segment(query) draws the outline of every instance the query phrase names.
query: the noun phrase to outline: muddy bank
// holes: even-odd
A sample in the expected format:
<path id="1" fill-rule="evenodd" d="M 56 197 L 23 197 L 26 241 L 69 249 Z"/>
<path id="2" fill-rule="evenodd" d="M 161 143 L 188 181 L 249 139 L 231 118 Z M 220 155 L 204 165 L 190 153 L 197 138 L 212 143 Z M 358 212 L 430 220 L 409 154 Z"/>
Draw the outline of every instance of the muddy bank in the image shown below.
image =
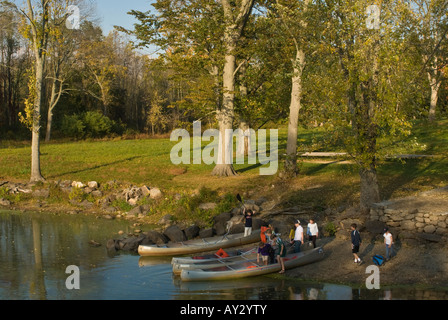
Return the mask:
<path id="1" fill-rule="evenodd" d="M 395 247 L 394 256 L 382 266 L 379 267 L 380 273 L 380 283 L 381 287 L 390 286 L 411 285 L 415 286 L 448 287 L 448 258 L 446 248 L 439 244 L 433 243 L 417 246 L 409 246 L 398 243 Z M 351 243 L 334 237 L 318 239 L 318 244 L 323 246 L 325 253 L 325 258 L 317 264 L 305 266 L 287 271 L 285 275 L 289 277 L 333 283 L 348 284 L 355 286 L 365 287 L 366 280 L 370 274 L 366 274 L 366 268 L 373 264 L 372 257 L 376 254 L 386 255 L 384 245 L 381 241 L 370 241 L 364 242 L 360 249 L 360 258 L 364 260 L 362 264 L 355 264 L 351 250 Z"/>

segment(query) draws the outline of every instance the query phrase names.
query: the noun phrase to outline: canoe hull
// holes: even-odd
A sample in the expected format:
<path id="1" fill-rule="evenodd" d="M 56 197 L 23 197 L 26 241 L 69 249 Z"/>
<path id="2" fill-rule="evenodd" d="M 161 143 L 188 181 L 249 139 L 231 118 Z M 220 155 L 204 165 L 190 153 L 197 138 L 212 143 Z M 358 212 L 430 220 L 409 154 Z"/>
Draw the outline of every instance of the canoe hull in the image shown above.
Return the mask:
<path id="1" fill-rule="evenodd" d="M 137 252 L 142 256 L 162 256 L 185 255 L 216 250 L 245 245 L 257 242 L 261 240 L 259 231 L 255 231 L 249 236 L 244 237 L 244 234 L 231 234 L 226 237 L 216 237 L 204 239 L 187 241 L 179 243 L 168 244 L 164 246 L 155 245 L 149 246 L 140 245 Z"/>
<path id="2" fill-rule="evenodd" d="M 257 267 L 250 263 L 243 264 L 237 269 L 238 265 L 234 265 L 233 271 L 223 266 L 222 270 L 206 269 L 184 270 L 181 271 L 181 281 L 200 281 L 223 280 L 243 278 L 262 275 L 280 271 L 281 267 L 278 263 Z M 285 257 L 285 269 L 290 269 L 319 261 L 325 256 L 322 248 L 318 247 L 319 248 L 295 254 L 290 254 Z"/>
<path id="3" fill-rule="evenodd" d="M 173 265 L 178 264 L 192 264 L 201 263 L 205 261 L 216 261 L 220 259 L 224 259 L 233 258 L 233 257 L 245 255 L 252 252 L 257 250 L 258 247 L 254 245 L 255 246 L 245 247 L 245 248 L 226 251 L 229 255 L 229 257 L 227 258 L 218 258 L 215 253 L 205 254 L 196 256 L 180 257 L 173 257 L 171 261 L 172 266 Z"/>
<path id="4" fill-rule="evenodd" d="M 220 259 L 209 259 L 205 261 L 194 263 L 176 263 L 172 265 L 173 273 L 176 275 L 180 275 L 182 270 L 206 269 L 219 267 L 225 265 L 231 265 L 248 261 L 256 261 L 257 251 L 254 249 L 252 253 L 249 253 L 244 255 L 236 256 Z"/>

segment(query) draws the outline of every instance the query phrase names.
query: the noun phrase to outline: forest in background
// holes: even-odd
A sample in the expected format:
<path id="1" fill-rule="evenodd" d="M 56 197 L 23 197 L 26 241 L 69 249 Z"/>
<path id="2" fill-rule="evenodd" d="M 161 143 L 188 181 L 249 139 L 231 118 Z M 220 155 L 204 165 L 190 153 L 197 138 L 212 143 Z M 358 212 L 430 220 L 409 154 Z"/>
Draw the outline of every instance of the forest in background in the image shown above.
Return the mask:
<path id="1" fill-rule="evenodd" d="M 236 0 L 154 1 L 148 12 L 132 11 L 128 13 L 137 19 L 133 30 L 126 30 L 118 25 L 114 31 L 105 35 L 95 20 L 88 3 L 82 0 L 29 0 L 21 4 L 9 1 L 0 1 L 0 133 L 2 139 L 33 139 L 31 180 L 41 180 L 38 147 L 38 139 L 68 138 L 75 139 L 111 137 L 115 135 L 166 134 L 177 128 L 191 129 L 193 121 L 200 119 L 207 126 L 221 129 L 288 126 L 287 151 L 284 168 L 293 175 L 297 173 L 298 127 L 323 127 L 328 134 L 327 143 L 336 143 L 351 155 L 360 168 L 361 188 L 361 203 L 367 204 L 378 200 L 376 173 L 377 161 L 383 157 L 381 143 L 393 144 L 411 134 L 413 120 L 426 120 L 430 123 L 447 114 L 448 2 L 441 0 L 299 0 Z M 67 21 L 71 16 L 70 5 L 80 8 L 80 28 L 68 28 Z M 213 172 L 223 176 L 235 174 L 232 165 L 222 166 L 218 164 Z M 140 53 L 139 48 L 150 46 L 159 47 L 158 55 L 151 57 Z"/>

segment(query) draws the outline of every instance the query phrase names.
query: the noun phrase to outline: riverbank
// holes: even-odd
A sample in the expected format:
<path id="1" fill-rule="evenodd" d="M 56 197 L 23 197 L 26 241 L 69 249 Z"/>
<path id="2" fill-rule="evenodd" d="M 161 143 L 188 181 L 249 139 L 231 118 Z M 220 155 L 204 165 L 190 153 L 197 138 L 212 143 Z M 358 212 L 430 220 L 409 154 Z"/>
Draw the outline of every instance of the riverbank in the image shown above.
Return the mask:
<path id="1" fill-rule="evenodd" d="M 436 244 L 429 244 L 409 247 L 398 244 L 395 248 L 395 255 L 383 265 L 379 267 L 381 287 L 406 286 L 444 288 L 448 288 L 448 259 L 446 247 Z M 373 265 L 372 256 L 376 254 L 385 255 L 384 243 L 378 241 L 364 242 L 360 249 L 360 258 L 364 260 L 362 264 L 354 264 L 350 241 L 339 240 L 333 237 L 318 240 L 318 245 L 324 245 L 325 258 L 317 264 L 313 264 L 290 270 L 285 273 L 286 277 L 305 279 L 307 280 L 340 284 L 349 284 L 353 286 L 365 287 L 367 278 L 372 274 L 365 271 L 368 266 Z"/>
<path id="2" fill-rule="evenodd" d="M 241 227 L 238 210 L 240 205 L 237 201 L 207 190 L 193 190 L 187 194 L 169 193 L 154 187 L 123 185 L 113 182 L 101 186 L 92 182 L 60 181 L 30 186 L 25 183 L 3 183 L 0 207 L 5 210 L 48 212 L 71 215 L 82 214 L 92 215 L 109 220 L 118 219 L 129 220 L 132 232 L 121 235 L 117 232 L 114 239 L 141 239 L 148 236 L 148 231 L 156 229 L 162 234 L 169 227 L 175 227 L 177 235 L 184 236 L 188 227 L 201 222 L 194 220 L 203 217 L 201 230 L 219 234 L 225 231 L 226 222 L 232 219 Z M 318 263 L 287 271 L 285 277 L 290 278 L 351 285 L 363 287 L 369 274 L 366 274 L 366 267 L 372 264 L 372 255 L 385 253 L 381 227 L 376 223 L 371 224 L 357 216 L 356 207 L 328 208 L 316 213 L 313 208 L 288 207 L 278 193 L 269 199 L 267 193 L 252 194 L 255 200 L 246 198 L 246 204 L 258 209 L 258 223 L 272 224 L 283 236 L 287 234 L 293 220 L 299 218 L 306 222 L 310 217 L 317 218 L 321 233 L 317 244 L 324 246 L 325 258 Z M 396 255 L 384 265 L 380 267 L 380 281 L 382 286 L 416 285 L 440 287 L 448 287 L 448 259 L 445 248 L 447 236 L 430 237 L 416 237 L 409 242 L 409 232 L 393 231 L 396 241 Z M 364 263 L 360 265 L 353 263 L 349 237 L 349 225 L 353 222 L 358 222 L 363 240 L 360 256 Z M 179 211 L 172 208 L 188 208 L 190 214 L 197 213 L 184 220 Z M 426 198 L 425 211 L 430 206 L 439 207 L 437 198 Z M 199 236 L 199 226 L 195 233 L 191 237 Z M 170 210 L 174 215 L 163 215 Z M 166 237 L 165 241 L 175 240 Z M 332 231 L 336 236 L 331 236 Z"/>

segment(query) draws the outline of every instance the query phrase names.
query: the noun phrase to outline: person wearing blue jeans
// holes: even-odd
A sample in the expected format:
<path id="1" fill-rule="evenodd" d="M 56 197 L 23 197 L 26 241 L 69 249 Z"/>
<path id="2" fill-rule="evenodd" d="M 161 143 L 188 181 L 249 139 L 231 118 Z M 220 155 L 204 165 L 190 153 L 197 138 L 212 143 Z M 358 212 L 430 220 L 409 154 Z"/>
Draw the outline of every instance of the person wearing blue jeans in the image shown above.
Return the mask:
<path id="1" fill-rule="evenodd" d="M 299 253 L 301 250 L 301 245 L 303 242 L 303 228 L 300 224 L 300 220 L 297 220 L 295 223 L 296 231 L 295 229 L 294 242 L 294 253 Z"/>
<path id="2" fill-rule="evenodd" d="M 392 246 L 394 244 L 393 239 L 393 237 L 388 228 L 386 227 L 384 230 L 385 232 L 383 236 L 384 236 L 384 240 L 386 251 L 386 260 L 389 260 L 392 256 L 393 251 Z"/>

